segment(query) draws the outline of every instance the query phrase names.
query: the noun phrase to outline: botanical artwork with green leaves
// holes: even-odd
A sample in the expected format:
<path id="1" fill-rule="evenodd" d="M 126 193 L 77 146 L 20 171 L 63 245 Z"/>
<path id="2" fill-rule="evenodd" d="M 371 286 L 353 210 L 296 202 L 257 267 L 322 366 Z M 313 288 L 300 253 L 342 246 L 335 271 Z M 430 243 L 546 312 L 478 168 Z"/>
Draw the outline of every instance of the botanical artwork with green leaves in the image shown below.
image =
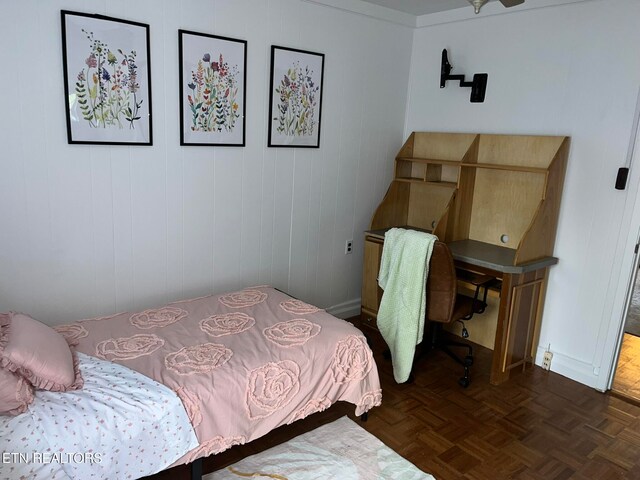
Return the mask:
<path id="1" fill-rule="evenodd" d="M 197 63 L 197 68 L 191 71 L 191 80 L 187 85 L 191 93 L 187 95 L 187 100 L 191 114 L 190 129 L 195 132 L 232 132 L 240 115 L 237 99 L 239 90 L 239 70 L 238 65 L 229 65 L 221 53 L 213 61 L 210 53 L 205 53 Z"/>
<path id="2" fill-rule="evenodd" d="M 127 20 L 123 20 L 104 16 L 63 10 L 61 14 L 66 106 L 68 143 L 99 144 L 125 144 L 152 145 L 150 60 L 149 42 L 149 25 Z"/>
<path id="3" fill-rule="evenodd" d="M 322 88 L 324 69 L 324 54 L 300 50 L 286 47 L 272 46 L 271 53 L 271 76 L 270 99 L 269 132 L 268 147 L 301 147 L 318 148 L 320 139 L 322 95 Z"/>
<path id="4" fill-rule="evenodd" d="M 180 113 L 181 145 L 208 146 L 245 146 L 245 105 L 246 55 L 247 41 L 191 31 L 179 30 L 180 82 Z"/>
<path id="5" fill-rule="evenodd" d="M 135 128 L 136 124 L 141 118 L 139 113 L 144 101 L 136 96 L 140 88 L 137 72 L 138 68 L 136 62 L 137 52 L 134 50 L 126 52 L 119 48 L 112 48 L 107 44 L 94 36 L 93 32 L 82 29 L 88 41 L 88 55 L 84 61 L 85 67 L 77 73 L 75 89 L 82 116 L 89 126 L 95 128 Z"/>
<path id="6" fill-rule="evenodd" d="M 299 62 L 294 62 L 281 79 L 279 86 L 274 90 L 279 96 L 277 107 L 277 116 L 272 119 L 278 123 L 276 129 L 278 133 L 288 136 L 294 136 L 313 135 L 317 122 L 313 115 L 318 103 L 318 93 L 320 85 L 315 84 L 312 78 L 313 71 L 308 66 L 302 67 Z"/>

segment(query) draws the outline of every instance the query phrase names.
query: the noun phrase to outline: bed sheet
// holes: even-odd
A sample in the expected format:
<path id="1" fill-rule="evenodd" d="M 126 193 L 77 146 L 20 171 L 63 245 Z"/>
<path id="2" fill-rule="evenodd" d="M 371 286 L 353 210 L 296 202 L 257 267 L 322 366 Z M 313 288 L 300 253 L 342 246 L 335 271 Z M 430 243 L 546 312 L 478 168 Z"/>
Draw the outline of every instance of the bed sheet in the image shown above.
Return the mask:
<path id="1" fill-rule="evenodd" d="M 0 417 L 0 452 L 11 454 L 0 463 L 0 479 L 18 479 L 25 478 L 37 480 L 78 479 L 120 479 L 137 478 L 161 471 L 199 444 L 183 405 L 175 393 L 152 379 L 123 366 L 78 353 L 79 364 L 84 380 L 83 389 L 67 392 L 51 392 L 38 390 L 27 412 L 15 417 Z"/>

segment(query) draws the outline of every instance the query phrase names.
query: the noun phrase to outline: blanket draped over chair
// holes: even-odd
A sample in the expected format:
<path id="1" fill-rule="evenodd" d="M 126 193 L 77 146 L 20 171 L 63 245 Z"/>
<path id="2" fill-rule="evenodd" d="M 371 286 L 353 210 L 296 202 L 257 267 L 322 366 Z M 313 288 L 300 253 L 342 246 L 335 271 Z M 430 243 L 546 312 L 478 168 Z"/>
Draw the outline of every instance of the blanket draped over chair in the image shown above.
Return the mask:
<path id="1" fill-rule="evenodd" d="M 424 320 L 426 305 L 426 283 L 433 246 L 438 237 L 427 233 L 397 228 L 393 228 L 386 232 L 378 280 L 378 284 L 384 290 L 377 317 L 377 324 L 380 332 L 390 349 L 395 380 L 399 383 L 406 382 L 410 376 L 416 345 L 422 341 L 424 329 Z"/>

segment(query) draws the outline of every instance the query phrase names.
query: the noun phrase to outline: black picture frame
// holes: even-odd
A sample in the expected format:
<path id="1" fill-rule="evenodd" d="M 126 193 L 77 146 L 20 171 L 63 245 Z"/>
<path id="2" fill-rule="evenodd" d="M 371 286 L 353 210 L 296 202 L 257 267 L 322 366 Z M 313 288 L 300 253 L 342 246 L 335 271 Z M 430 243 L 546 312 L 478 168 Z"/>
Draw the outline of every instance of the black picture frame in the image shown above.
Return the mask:
<path id="1" fill-rule="evenodd" d="M 135 145 L 148 146 L 153 144 L 150 50 L 150 28 L 148 24 L 94 14 L 61 10 L 63 66 L 67 139 L 69 144 L 120 145 Z"/>
<path id="2" fill-rule="evenodd" d="M 295 148 L 320 148 L 320 138 L 325 54 L 292 48 L 272 45 L 271 52 L 268 147 Z"/>
<path id="3" fill-rule="evenodd" d="M 180 122 L 180 146 L 208 146 L 241 147 L 245 146 L 246 136 L 246 86 L 247 64 L 247 41 L 245 40 L 186 30 L 178 30 L 179 56 Z"/>

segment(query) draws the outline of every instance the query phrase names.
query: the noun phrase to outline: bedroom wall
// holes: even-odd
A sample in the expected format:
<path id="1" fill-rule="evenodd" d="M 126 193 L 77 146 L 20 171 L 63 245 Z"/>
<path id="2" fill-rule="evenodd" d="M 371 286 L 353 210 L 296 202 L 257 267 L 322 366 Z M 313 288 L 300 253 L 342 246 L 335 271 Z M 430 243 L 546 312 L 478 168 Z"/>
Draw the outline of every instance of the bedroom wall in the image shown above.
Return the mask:
<path id="1" fill-rule="evenodd" d="M 156 306 L 168 301 L 266 283 L 338 313 L 352 314 L 359 309 L 362 234 L 391 177 L 391 158 L 402 143 L 413 30 L 395 17 L 394 23 L 299 0 L 79 1 L 47 1 L 0 2 L 0 104 L 0 143 L 0 311 L 20 310 L 51 324 L 115 312 Z M 68 145 L 66 139 L 60 33 L 60 9 L 97 13 L 150 24 L 154 144 L 150 147 Z M 179 147 L 177 30 L 181 28 L 248 40 L 247 135 L 246 148 Z M 266 148 L 270 45 L 274 44 L 321 52 L 326 54 L 321 149 L 273 149 Z M 345 240 L 353 238 L 354 254 L 344 256 Z"/>
<path id="2" fill-rule="evenodd" d="M 633 0 L 598 0 L 559 5 L 547 0 L 527 0 L 527 10 L 504 10 L 498 3 L 485 5 L 480 16 L 456 11 L 419 18 L 415 34 L 405 136 L 413 130 L 555 135 L 570 135 L 572 140 L 555 250 L 560 263 L 551 269 L 538 354 L 550 344 L 553 352 L 552 370 L 594 387 L 605 388 L 624 301 L 624 292 L 631 268 L 633 242 L 627 247 L 627 237 L 637 239 L 638 225 L 632 226 L 630 212 L 637 196 L 637 182 L 624 191 L 614 190 L 617 169 L 625 164 L 632 132 L 633 117 L 640 80 L 640 59 L 631 46 L 640 44 L 640 2 Z M 447 48 L 456 74 L 489 73 L 485 104 L 470 104 L 468 90 L 450 81 L 445 90 L 439 88 L 440 62 L 442 48 Z"/>

